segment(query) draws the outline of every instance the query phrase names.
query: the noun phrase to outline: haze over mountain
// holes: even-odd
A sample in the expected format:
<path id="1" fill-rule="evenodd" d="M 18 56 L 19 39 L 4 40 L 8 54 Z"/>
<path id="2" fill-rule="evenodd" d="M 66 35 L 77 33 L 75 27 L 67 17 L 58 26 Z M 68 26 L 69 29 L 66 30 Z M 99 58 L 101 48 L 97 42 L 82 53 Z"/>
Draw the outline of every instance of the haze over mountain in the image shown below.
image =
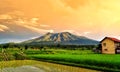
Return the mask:
<path id="1" fill-rule="evenodd" d="M 40 37 L 30 40 L 29 40 L 22 43 L 29 44 L 56 44 L 69 45 L 95 45 L 99 43 L 98 41 L 90 39 L 86 37 L 82 36 L 77 36 L 68 32 L 62 32 L 60 33 L 48 33 Z"/>

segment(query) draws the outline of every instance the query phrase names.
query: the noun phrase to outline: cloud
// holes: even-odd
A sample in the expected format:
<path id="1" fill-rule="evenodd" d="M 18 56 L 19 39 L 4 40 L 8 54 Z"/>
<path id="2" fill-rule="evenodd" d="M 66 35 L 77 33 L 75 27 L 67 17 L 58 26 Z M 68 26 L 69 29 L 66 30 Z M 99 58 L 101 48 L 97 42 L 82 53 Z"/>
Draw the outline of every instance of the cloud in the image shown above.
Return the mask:
<path id="1" fill-rule="evenodd" d="M 92 33 L 88 31 L 89 32 L 85 32 L 82 34 L 86 35 Z"/>
<path id="2" fill-rule="evenodd" d="M 39 18 L 33 18 L 29 21 L 32 23 L 39 23 L 36 21 L 39 21 Z"/>
<path id="3" fill-rule="evenodd" d="M 44 33 L 49 32 L 53 33 L 55 31 L 53 30 L 48 30 L 42 29 L 35 27 L 26 25 L 23 27 L 25 27 L 33 31 L 43 34 Z"/>
<path id="4" fill-rule="evenodd" d="M 39 22 L 39 18 L 31 18 L 29 19 L 19 19 L 15 21 L 15 25 L 16 24 L 23 27 L 28 29 L 32 31 L 36 31 L 35 32 L 43 34 L 43 33 L 50 32 L 54 32 L 54 30 L 50 29 L 43 29 L 40 27 L 49 27 L 49 25 L 45 25 L 44 23 L 44 25 L 39 23 L 38 20 Z"/>
<path id="5" fill-rule="evenodd" d="M 76 31 L 72 30 L 64 30 L 61 32 L 67 32 L 74 33 Z"/>
<path id="6" fill-rule="evenodd" d="M 3 25 L 0 24 L 0 31 L 4 32 L 4 31 L 9 29 L 7 26 Z"/>
<path id="7" fill-rule="evenodd" d="M 47 30 L 47 32 L 54 33 L 54 30 L 50 29 L 52 30 Z"/>
<path id="8" fill-rule="evenodd" d="M 40 19 L 38 18 L 25 18 L 27 19 L 22 18 L 18 18 L 18 19 L 14 21 L 15 23 L 19 25 L 24 26 L 28 25 L 29 26 L 38 27 L 39 25 L 37 21 Z"/>
<path id="9" fill-rule="evenodd" d="M 6 14 L 0 15 L 0 20 L 1 18 L 0 23 L 1 21 L 0 27 L 0 31 L 4 32 L 4 31 L 9 29 L 10 28 L 3 24 L 6 24 L 11 27 L 12 26 L 13 26 L 17 25 L 25 28 L 35 32 L 43 34 L 43 33 L 50 32 L 54 32 L 54 30 L 50 29 L 43 29 L 40 27 L 49 27 L 49 25 L 41 24 L 39 22 L 39 18 L 34 17 L 30 18 L 26 17 L 21 17 L 21 15 L 19 16 L 18 14 L 17 16 L 13 14 L 9 13 L 10 14 Z M 15 30 L 10 30 L 10 32 L 15 32 Z"/>
<path id="10" fill-rule="evenodd" d="M 10 15 L 6 14 L 2 14 L 1 16 L 0 14 L 0 19 L 12 19 L 12 17 Z"/>
<path id="11" fill-rule="evenodd" d="M 89 0 L 62 0 L 65 4 L 66 6 L 70 6 L 71 8 L 76 9 L 80 7 L 80 6 L 84 6 L 88 4 Z"/>
<path id="12" fill-rule="evenodd" d="M 40 24 L 41 27 L 51 27 L 48 25 L 44 24 Z"/>
<path id="13" fill-rule="evenodd" d="M 75 34 L 79 36 L 80 36 L 82 35 L 78 32 L 74 30 L 64 30 L 61 32 L 69 32 Z"/>

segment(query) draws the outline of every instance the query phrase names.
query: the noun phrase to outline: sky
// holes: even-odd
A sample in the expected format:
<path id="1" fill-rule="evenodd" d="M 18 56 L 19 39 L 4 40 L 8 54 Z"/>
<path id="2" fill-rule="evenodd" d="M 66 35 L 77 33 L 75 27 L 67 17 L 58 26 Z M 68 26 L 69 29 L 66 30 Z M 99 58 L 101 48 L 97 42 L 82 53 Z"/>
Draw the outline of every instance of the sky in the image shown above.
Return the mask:
<path id="1" fill-rule="evenodd" d="M 120 0 L 0 0 L 0 42 L 17 42 L 27 40 L 29 39 L 38 37 L 48 32 L 56 33 L 57 32 L 69 32 L 79 36 L 85 36 L 92 39 L 99 40 L 100 40 L 107 36 L 111 37 L 115 37 L 120 39 Z"/>

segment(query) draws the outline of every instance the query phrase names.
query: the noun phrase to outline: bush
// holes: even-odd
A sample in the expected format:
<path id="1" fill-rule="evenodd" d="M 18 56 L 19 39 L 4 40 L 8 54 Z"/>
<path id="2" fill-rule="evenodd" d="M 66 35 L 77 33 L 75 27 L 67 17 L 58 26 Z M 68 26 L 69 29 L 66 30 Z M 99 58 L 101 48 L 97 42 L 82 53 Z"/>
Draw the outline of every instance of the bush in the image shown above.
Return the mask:
<path id="1" fill-rule="evenodd" d="M 5 61 L 14 60 L 15 58 L 12 54 L 8 53 L 0 53 L 0 61 Z"/>
<path id="2" fill-rule="evenodd" d="M 22 52 L 18 52 L 20 53 L 15 53 L 14 56 L 16 60 L 23 60 L 27 59 L 27 56 Z"/>

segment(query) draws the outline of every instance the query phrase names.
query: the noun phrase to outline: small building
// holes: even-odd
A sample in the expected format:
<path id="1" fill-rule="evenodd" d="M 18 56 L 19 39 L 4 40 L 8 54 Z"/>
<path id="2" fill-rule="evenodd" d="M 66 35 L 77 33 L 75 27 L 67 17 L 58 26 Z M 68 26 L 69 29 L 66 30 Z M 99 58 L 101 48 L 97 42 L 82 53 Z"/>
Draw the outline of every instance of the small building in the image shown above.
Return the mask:
<path id="1" fill-rule="evenodd" d="M 100 42 L 102 49 L 102 53 L 105 54 L 116 54 L 120 53 L 120 40 L 115 38 L 110 37 L 106 37 Z"/>

